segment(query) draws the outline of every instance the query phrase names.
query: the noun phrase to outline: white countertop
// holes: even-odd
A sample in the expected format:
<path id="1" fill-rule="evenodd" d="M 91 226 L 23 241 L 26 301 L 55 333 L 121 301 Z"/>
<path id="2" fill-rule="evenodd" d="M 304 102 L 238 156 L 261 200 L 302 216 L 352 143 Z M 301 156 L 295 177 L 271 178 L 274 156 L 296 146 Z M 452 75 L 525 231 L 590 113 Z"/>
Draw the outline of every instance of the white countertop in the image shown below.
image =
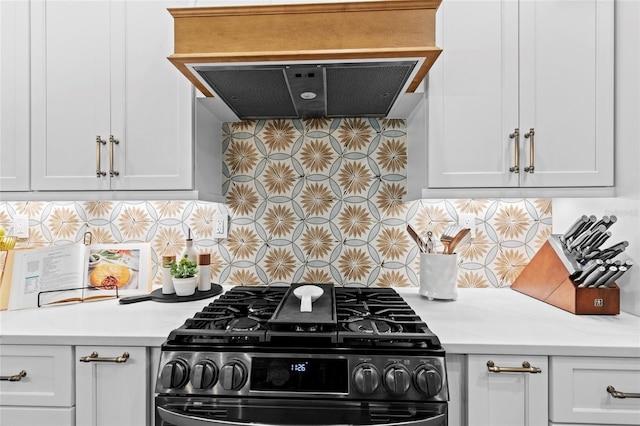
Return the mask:
<path id="1" fill-rule="evenodd" d="M 399 288 L 398 290 L 439 338 L 448 353 L 469 354 L 513 354 L 640 357 L 640 317 L 624 313 L 614 316 L 574 315 L 509 289 L 460 289 L 457 301 L 431 301 L 419 295 L 416 288 Z M 116 299 L 102 301 L 70 304 L 17 311 L 0 311 L 0 344 L 160 346 L 170 332 L 209 303 L 212 299 L 180 303 L 163 303 L 148 301 L 121 306 Z"/>

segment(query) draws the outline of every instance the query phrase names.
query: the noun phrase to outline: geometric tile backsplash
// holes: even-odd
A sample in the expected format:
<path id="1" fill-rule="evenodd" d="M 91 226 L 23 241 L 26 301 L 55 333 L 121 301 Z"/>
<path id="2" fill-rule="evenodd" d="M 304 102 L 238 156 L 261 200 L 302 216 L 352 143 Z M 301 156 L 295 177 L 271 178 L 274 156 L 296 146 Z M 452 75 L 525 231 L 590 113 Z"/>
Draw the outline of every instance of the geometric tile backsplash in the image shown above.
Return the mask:
<path id="1" fill-rule="evenodd" d="M 189 229 L 197 251 L 211 253 L 212 281 L 233 285 L 288 284 L 292 282 L 333 283 L 340 285 L 386 286 L 418 286 L 419 251 L 405 230 L 409 222 L 420 232 L 432 231 L 437 238 L 448 224 L 457 222 L 459 213 L 473 213 L 476 217 L 476 238 L 459 250 L 460 265 L 458 287 L 508 287 L 551 233 L 551 199 L 454 199 L 401 202 L 406 189 L 406 121 L 362 118 L 349 119 L 275 120 L 244 121 L 223 124 L 223 160 L 225 204 L 194 201 L 88 201 L 66 202 L 0 202 L 0 223 L 8 230 L 16 213 L 30 215 L 30 238 L 18 244 L 24 248 L 83 241 L 85 231 L 90 230 L 94 243 L 149 242 L 151 247 L 154 283 L 160 283 L 159 262 L 163 254 L 180 254 Z M 213 218 L 220 212 L 231 217 L 228 239 L 213 239 Z"/>

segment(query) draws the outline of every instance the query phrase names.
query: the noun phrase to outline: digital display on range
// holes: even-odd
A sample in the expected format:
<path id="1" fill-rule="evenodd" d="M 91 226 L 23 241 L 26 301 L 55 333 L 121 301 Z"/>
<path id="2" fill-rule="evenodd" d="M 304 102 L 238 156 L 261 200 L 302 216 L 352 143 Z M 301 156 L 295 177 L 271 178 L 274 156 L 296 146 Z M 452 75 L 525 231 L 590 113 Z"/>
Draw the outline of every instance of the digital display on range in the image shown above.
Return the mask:
<path id="1" fill-rule="evenodd" d="M 346 359 L 322 359 L 300 358 L 278 358 L 257 357 L 252 358 L 251 371 L 250 389 L 258 391 L 308 392 L 348 393 L 348 363 Z"/>

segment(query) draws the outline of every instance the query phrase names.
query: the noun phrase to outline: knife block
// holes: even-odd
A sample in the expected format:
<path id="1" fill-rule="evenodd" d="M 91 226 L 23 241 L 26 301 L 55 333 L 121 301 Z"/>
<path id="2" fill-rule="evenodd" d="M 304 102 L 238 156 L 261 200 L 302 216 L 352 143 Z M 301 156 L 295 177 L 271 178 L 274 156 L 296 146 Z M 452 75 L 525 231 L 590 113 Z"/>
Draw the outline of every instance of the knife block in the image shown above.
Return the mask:
<path id="1" fill-rule="evenodd" d="M 573 255 L 565 250 L 557 235 L 551 235 L 510 287 L 512 289 L 574 314 L 590 314 L 614 315 L 619 314 L 620 298 L 620 288 L 615 284 L 606 288 L 579 288 L 570 277 L 573 273 L 582 269 L 582 268 Z"/>

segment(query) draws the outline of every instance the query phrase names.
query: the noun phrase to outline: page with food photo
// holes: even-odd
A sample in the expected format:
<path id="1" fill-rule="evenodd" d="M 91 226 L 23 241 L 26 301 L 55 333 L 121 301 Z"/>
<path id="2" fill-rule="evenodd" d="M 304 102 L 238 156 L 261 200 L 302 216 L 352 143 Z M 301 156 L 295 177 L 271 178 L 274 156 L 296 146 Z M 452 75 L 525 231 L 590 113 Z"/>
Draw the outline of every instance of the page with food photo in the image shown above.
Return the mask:
<path id="1" fill-rule="evenodd" d="M 127 243 L 123 244 L 94 244 L 87 247 L 86 268 L 87 273 L 85 294 L 84 295 L 85 300 L 97 297 L 113 297 L 116 287 L 120 296 L 147 293 L 151 291 L 151 283 L 149 274 L 150 258 L 150 248 L 148 244 L 142 243 Z"/>

